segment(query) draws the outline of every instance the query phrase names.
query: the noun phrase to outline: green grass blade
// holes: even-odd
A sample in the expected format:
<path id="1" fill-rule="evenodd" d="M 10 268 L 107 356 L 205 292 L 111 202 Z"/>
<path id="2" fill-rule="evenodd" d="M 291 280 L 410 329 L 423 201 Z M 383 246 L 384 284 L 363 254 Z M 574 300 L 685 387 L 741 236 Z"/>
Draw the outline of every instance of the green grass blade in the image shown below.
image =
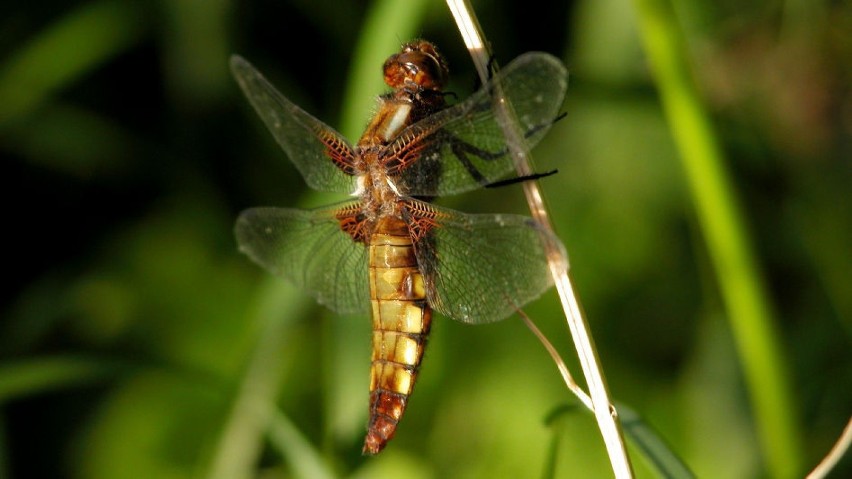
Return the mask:
<path id="1" fill-rule="evenodd" d="M 381 0 L 374 3 L 368 13 L 354 51 L 352 66 L 348 74 L 348 80 L 343 105 L 341 132 L 349 138 L 355 140 L 363 130 L 367 116 L 375 108 L 375 95 L 388 89 L 383 84 L 381 66 L 389 55 L 397 50 L 401 43 L 413 39 L 426 13 L 427 2 L 423 0 L 413 0 L 402 2 L 391 0 Z"/>
<path id="2" fill-rule="evenodd" d="M 284 348 L 291 336 L 288 332 L 288 326 L 303 315 L 308 300 L 298 294 L 292 286 L 277 278 L 269 277 L 263 283 L 257 294 L 255 303 L 245 316 L 259 326 L 254 347 L 233 401 L 233 406 L 211 458 L 206 477 L 213 479 L 251 478 L 256 476 L 256 465 L 268 427 L 270 405 L 275 403 L 281 388 L 281 365 Z"/>
<path id="3" fill-rule="evenodd" d="M 14 399 L 47 391 L 86 383 L 103 379 L 112 375 L 119 371 L 120 365 L 102 360 L 70 356 L 56 356 L 21 360 L 9 361 L 0 364 L 0 403 Z"/>
<path id="4" fill-rule="evenodd" d="M 0 66 L 0 128 L 11 120 L 25 115 L 37 107 L 54 92 L 72 83 L 107 60 L 126 50 L 143 36 L 144 16 L 126 2 L 107 0 L 87 4 L 73 11 L 39 34 Z"/>
<path id="5" fill-rule="evenodd" d="M 288 464 L 290 464 L 293 477 L 308 479 L 332 479 L 336 477 L 323 460 L 321 455 L 311 445 L 289 419 L 278 411 L 274 410 L 268 415 L 269 423 L 268 435 L 273 446 L 277 448 L 284 456 Z"/>
<path id="6" fill-rule="evenodd" d="M 696 477 L 682 459 L 675 453 L 664 439 L 631 408 L 620 402 L 616 406 L 625 435 L 631 445 L 639 450 L 640 455 L 659 477 L 670 479 L 692 479 Z M 557 477 L 557 467 L 559 448 L 559 442 L 562 435 L 559 430 L 558 420 L 580 413 L 591 416 L 591 412 L 576 403 L 569 403 L 557 407 L 549 413 L 544 423 L 553 430 L 550 447 L 547 456 L 542 477 L 548 479 Z"/>
<path id="7" fill-rule="evenodd" d="M 633 410 L 625 405 L 620 403 L 617 408 L 625 434 L 634 446 L 638 447 L 642 452 L 642 456 L 650 462 L 660 477 L 671 479 L 691 479 L 695 476 L 682 460 L 672 450 L 663 438 Z"/>
<path id="8" fill-rule="evenodd" d="M 717 138 L 697 91 L 686 57 L 686 46 L 671 5 L 665 0 L 635 0 L 643 42 L 658 84 L 664 110 L 682 161 L 702 232 L 706 241 L 736 342 L 749 393 L 759 438 L 768 470 L 773 477 L 793 477 L 801 472 L 802 453 L 797 415 L 781 351 L 779 336 L 764 286 L 750 246 L 748 236 Z"/>

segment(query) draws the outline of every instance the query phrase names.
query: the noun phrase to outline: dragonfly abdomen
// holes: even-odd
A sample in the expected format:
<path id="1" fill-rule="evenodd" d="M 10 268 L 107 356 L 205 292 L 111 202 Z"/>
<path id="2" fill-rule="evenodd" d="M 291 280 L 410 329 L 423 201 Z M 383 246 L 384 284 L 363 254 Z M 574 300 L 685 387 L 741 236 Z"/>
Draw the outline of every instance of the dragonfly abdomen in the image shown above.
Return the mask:
<path id="1" fill-rule="evenodd" d="M 369 251 L 369 267 L 373 330 L 371 378 L 370 416 L 368 430 L 363 450 L 367 454 L 377 454 L 393 436 L 397 425 L 403 414 L 416 380 L 431 321 L 431 311 L 426 302 L 426 294 L 422 275 L 418 267 L 407 225 L 397 218 L 382 218 L 378 223 L 370 240 Z"/>

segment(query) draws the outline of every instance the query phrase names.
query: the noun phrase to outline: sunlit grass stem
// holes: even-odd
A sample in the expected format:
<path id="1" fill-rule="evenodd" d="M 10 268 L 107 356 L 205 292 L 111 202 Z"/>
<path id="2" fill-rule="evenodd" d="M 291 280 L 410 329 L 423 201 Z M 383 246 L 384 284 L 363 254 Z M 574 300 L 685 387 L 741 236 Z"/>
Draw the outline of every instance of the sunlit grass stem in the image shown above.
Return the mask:
<path id="1" fill-rule="evenodd" d="M 794 477 L 801 472 L 802 457 L 798 421 L 779 337 L 763 281 L 758 268 L 718 140 L 699 95 L 688 64 L 685 42 L 671 5 L 667 0 L 634 0 L 639 20 L 640 33 L 659 88 L 663 108 L 682 161 L 690 194 L 695 204 L 698 220 L 714 266 L 720 291 L 727 311 L 748 389 L 759 438 L 768 470 L 772 477 Z"/>
<path id="2" fill-rule="evenodd" d="M 616 411 L 611 401 L 603 370 L 591 334 L 568 273 L 567 260 L 554 244 L 544 240 L 551 272 L 589 391 L 594 414 L 606 448 L 614 474 L 619 478 L 633 478 L 633 472 Z M 487 82 L 491 76 L 488 67 L 492 57 L 487 46 L 489 45 L 468 1 L 464 0 L 447 0 L 448 4 L 483 83 Z M 533 173 L 532 159 L 510 105 L 504 99 L 499 83 L 495 87 L 494 110 L 507 141 L 518 175 L 522 177 Z M 536 181 L 525 181 L 523 185 L 525 195 L 532 215 L 544 228 L 552 232 L 553 226 L 541 192 Z"/>
<path id="3" fill-rule="evenodd" d="M 828 476 L 833 469 L 848 452 L 852 441 L 852 418 L 850 418 L 837 441 L 826 456 L 823 459 L 806 477 L 806 479 L 821 479 Z"/>

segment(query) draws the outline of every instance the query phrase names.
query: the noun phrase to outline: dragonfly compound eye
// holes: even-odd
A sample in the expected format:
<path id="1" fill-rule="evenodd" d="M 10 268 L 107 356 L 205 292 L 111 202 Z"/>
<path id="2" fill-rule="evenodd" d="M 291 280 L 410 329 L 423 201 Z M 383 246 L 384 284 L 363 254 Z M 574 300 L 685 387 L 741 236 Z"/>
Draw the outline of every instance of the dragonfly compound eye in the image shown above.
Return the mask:
<path id="1" fill-rule="evenodd" d="M 408 87 L 414 85 L 423 90 L 439 90 L 443 88 L 447 80 L 448 72 L 447 65 L 437 50 L 435 46 L 428 42 L 421 40 L 404 45 L 401 52 L 393 55 L 385 62 L 384 67 L 385 83 L 394 88 Z"/>

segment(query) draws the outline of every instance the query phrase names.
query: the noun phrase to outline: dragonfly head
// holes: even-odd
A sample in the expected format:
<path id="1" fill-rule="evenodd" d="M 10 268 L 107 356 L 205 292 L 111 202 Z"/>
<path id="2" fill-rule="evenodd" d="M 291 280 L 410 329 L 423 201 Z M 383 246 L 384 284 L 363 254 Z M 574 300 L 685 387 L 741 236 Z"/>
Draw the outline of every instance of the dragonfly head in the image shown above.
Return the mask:
<path id="1" fill-rule="evenodd" d="M 389 57 L 383 65 L 385 83 L 395 89 L 436 90 L 441 90 L 447 82 L 448 72 L 447 64 L 434 45 L 426 40 L 417 40 L 404 44 L 400 52 Z"/>

